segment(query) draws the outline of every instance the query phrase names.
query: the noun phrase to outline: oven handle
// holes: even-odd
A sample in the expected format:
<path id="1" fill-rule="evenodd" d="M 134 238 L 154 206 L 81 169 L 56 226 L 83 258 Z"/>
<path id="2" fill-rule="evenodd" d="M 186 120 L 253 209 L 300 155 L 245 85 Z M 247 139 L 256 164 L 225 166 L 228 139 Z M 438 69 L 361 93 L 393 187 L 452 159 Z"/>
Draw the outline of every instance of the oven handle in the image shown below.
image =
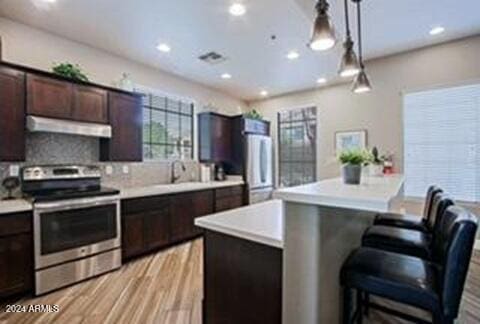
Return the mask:
<path id="1" fill-rule="evenodd" d="M 114 196 L 102 197 L 94 197 L 75 199 L 65 200 L 53 202 L 37 203 L 34 204 L 34 209 L 42 212 L 46 211 L 67 210 L 77 209 L 87 207 L 92 207 L 111 204 L 115 204 L 119 203 L 120 199 L 119 194 Z"/>

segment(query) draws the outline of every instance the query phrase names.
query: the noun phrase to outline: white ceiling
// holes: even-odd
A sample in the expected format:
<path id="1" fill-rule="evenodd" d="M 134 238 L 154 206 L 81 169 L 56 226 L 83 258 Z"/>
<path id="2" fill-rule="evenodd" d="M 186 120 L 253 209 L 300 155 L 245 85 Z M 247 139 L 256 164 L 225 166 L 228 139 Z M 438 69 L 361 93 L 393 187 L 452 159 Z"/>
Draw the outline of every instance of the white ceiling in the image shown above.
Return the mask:
<path id="1" fill-rule="evenodd" d="M 272 95 L 315 87 L 317 78 L 324 76 L 334 82 L 342 47 L 340 42 L 330 52 L 313 52 L 306 47 L 313 18 L 314 0 L 238 0 L 246 5 L 248 11 L 244 17 L 232 17 L 227 13 L 232 0 L 58 0 L 54 5 L 38 6 L 43 0 L 0 0 L 0 15 L 49 31 L 54 33 L 182 76 L 219 89 L 236 97 L 247 100 L 258 98 L 260 90 L 265 89 Z M 364 38 L 365 58 L 373 58 L 480 33 L 480 0 L 364 0 L 363 5 Z M 344 34 L 343 0 L 330 0 L 332 16 L 341 42 Z M 198 56 L 213 50 L 229 57 L 226 62 L 212 66 L 198 60 Z M 447 29 L 444 34 L 433 37 L 427 33 L 435 25 L 442 25 Z M 165 55 L 155 48 L 158 42 L 167 42 L 173 50 Z M 285 57 L 289 50 L 297 50 L 301 56 L 297 61 L 289 61 Z M 227 72 L 234 77 L 229 80 L 220 79 L 220 75 Z M 275 42 L 270 39 L 271 35 L 277 35 Z M 350 14 L 354 16 L 353 6 Z"/>

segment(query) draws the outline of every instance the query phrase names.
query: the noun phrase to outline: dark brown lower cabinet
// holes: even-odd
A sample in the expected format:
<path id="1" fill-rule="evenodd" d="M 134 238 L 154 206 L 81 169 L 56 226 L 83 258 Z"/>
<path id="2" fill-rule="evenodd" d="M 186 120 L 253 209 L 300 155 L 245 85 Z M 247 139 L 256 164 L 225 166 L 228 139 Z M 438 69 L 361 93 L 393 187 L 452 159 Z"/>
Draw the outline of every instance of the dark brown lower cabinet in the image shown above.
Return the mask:
<path id="1" fill-rule="evenodd" d="M 32 217 L 30 213 L 17 213 L 19 214 L 0 215 L 0 298 L 6 298 L 16 294 L 25 293 L 31 291 L 33 279 L 33 241 L 31 229 L 31 219 Z"/>
<path id="2" fill-rule="evenodd" d="M 204 216 L 214 212 L 213 203 L 213 191 L 207 190 L 209 191 L 202 191 L 190 193 L 185 193 L 173 196 L 172 195 L 171 208 L 171 237 L 172 241 L 180 241 L 200 235 L 202 231 L 194 225 L 194 218 Z"/>
<path id="3" fill-rule="evenodd" d="M 204 237 L 204 285 L 203 324 L 221 324 L 225 323 L 234 324 L 280 324 L 282 319 L 282 250 L 277 248 L 207 230 Z"/>
<path id="4" fill-rule="evenodd" d="M 144 215 L 139 213 L 140 214 L 122 214 L 122 256 L 124 259 L 132 257 L 140 254 L 144 252 L 145 248 Z"/>
<path id="5" fill-rule="evenodd" d="M 215 213 L 217 204 L 215 190 L 203 190 L 176 194 L 122 200 L 122 241 L 123 259 L 129 259 L 170 245 L 197 237 L 203 234 L 203 230 L 194 225 L 195 218 Z M 231 188 L 227 191 L 223 191 L 218 194 L 224 199 L 229 201 L 222 210 L 234 208 L 243 205 L 243 195 L 231 196 L 232 193 L 243 193 L 243 186 Z"/>
<path id="6" fill-rule="evenodd" d="M 244 186 L 236 186 L 232 187 L 217 189 L 215 191 L 215 212 L 219 212 L 237 208 L 243 206 L 245 201 L 244 196 Z"/>
<path id="7" fill-rule="evenodd" d="M 146 246 L 148 250 L 160 248 L 169 244 L 170 242 L 170 215 L 168 209 L 164 209 L 157 211 L 152 211 L 145 213 L 146 226 L 145 230 L 146 242 Z"/>
<path id="8" fill-rule="evenodd" d="M 126 259 L 140 255 L 157 248 L 163 247 L 169 243 L 170 239 L 170 226 L 169 199 L 166 197 L 146 197 L 144 198 L 132 199 L 122 201 L 122 258 Z"/>

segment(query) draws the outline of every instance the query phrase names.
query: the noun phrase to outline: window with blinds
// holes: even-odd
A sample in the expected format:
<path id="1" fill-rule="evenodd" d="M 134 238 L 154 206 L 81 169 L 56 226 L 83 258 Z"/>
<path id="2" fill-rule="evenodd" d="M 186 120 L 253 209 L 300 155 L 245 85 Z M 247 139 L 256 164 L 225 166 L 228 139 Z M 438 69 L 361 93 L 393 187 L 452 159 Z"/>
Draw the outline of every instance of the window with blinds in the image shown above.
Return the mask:
<path id="1" fill-rule="evenodd" d="M 316 130 L 317 121 L 316 120 L 316 107 L 311 107 L 283 112 L 278 114 L 279 172 L 280 186 L 286 187 L 304 184 L 314 182 L 316 178 L 316 145 L 317 141 Z"/>
<path id="2" fill-rule="evenodd" d="M 193 159 L 193 123 L 194 109 L 192 103 L 176 100 L 163 96 L 159 96 L 151 94 L 146 94 L 143 99 L 143 146 L 144 158 L 147 160 L 160 160 L 177 159 L 186 160 Z"/>
<path id="3" fill-rule="evenodd" d="M 476 202 L 480 201 L 480 84 L 409 93 L 404 96 L 404 155 L 405 195 L 413 197 L 424 197 L 428 186 L 432 184 L 437 184 L 459 201 Z"/>

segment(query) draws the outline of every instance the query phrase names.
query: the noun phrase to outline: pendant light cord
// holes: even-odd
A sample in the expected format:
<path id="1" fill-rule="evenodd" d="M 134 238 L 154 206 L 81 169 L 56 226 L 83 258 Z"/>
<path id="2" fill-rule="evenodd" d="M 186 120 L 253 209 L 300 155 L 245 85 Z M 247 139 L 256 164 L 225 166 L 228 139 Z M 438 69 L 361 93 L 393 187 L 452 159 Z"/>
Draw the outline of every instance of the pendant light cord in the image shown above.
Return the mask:
<path id="1" fill-rule="evenodd" d="M 346 29 L 346 33 L 347 39 L 350 39 L 351 37 L 351 33 L 349 25 L 349 19 L 348 4 L 348 0 L 346 0 L 344 1 L 345 9 L 345 15 Z"/>
<path id="2" fill-rule="evenodd" d="M 361 21 L 361 11 L 360 4 L 361 0 L 358 0 L 357 3 L 357 13 L 358 33 L 358 40 L 359 60 L 360 66 L 363 70 L 364 68 L 363 60 L 362 47 L 362 40 Z"/>

